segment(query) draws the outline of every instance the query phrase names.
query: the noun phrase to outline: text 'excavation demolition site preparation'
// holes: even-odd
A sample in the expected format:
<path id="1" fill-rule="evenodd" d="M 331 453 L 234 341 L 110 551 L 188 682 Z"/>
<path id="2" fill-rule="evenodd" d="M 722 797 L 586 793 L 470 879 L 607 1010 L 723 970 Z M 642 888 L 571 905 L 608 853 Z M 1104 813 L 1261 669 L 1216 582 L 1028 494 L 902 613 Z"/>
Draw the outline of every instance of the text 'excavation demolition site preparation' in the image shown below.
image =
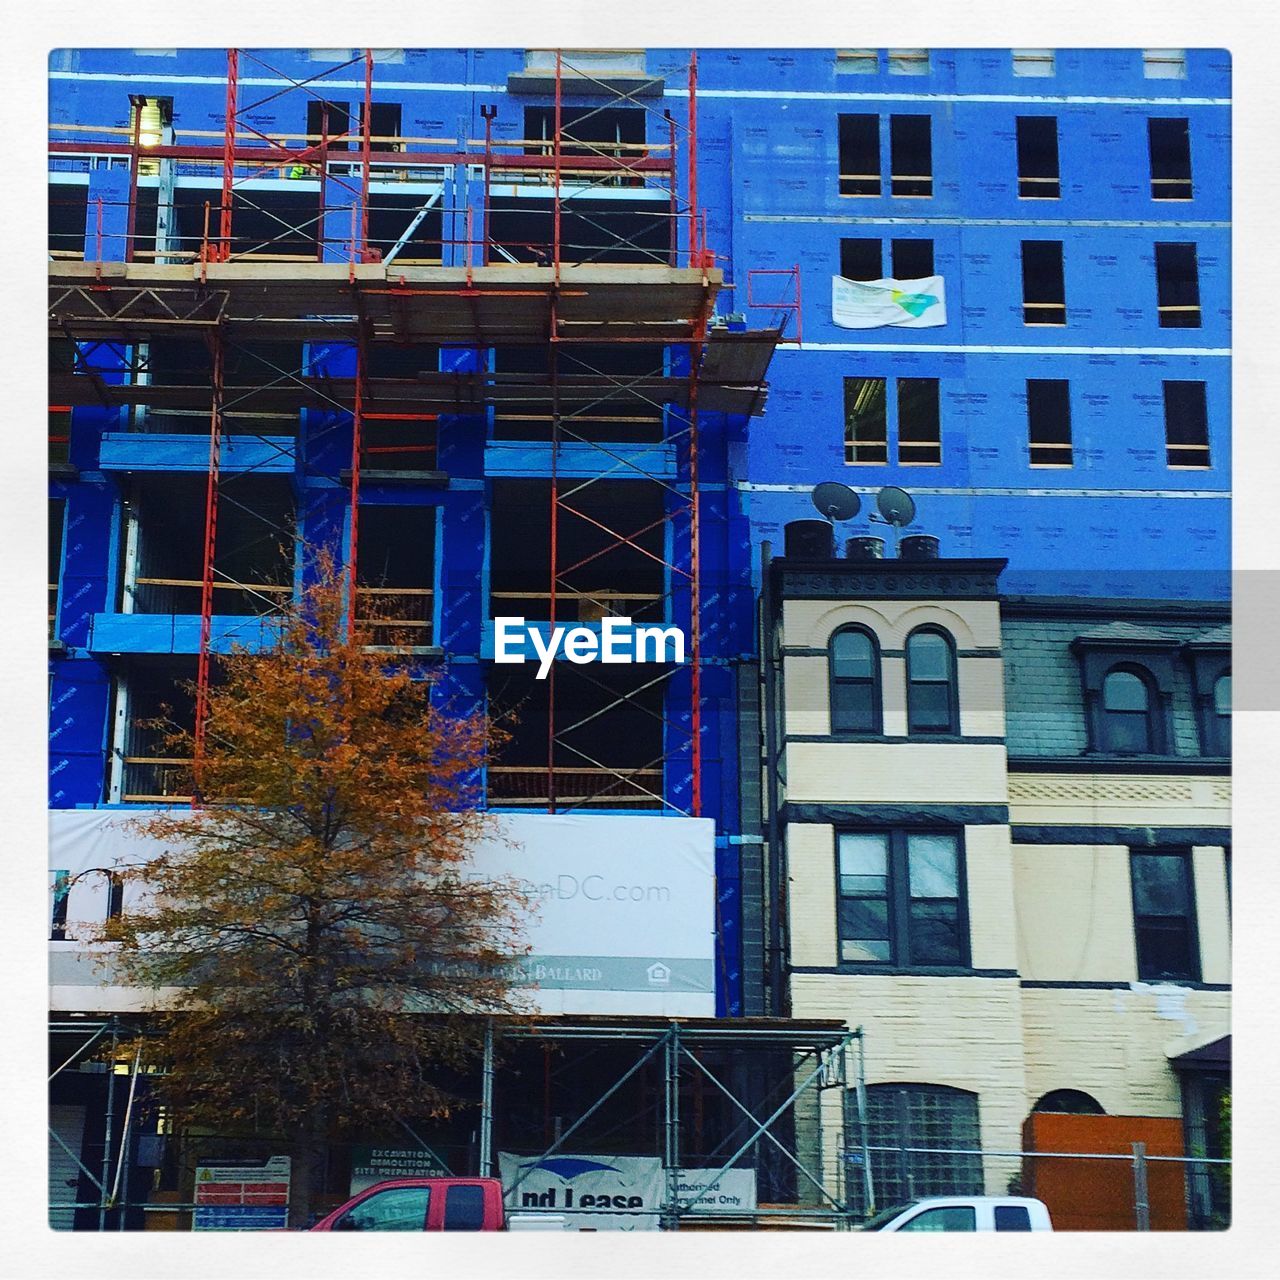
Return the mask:
<path id="1" fill-rule="evenodd" d="M 634 625 L 630 618 L 608 617 L 601 620 L 598 629 L 586 625 L 546 627 L 540 623 L 527 624 L 523 617 L 495 617 L 494 662 L 510 664 L 530 661 L 526 648 L 526 639 L 539 662 L 537 679 L 546 679 L 555 658 L 561 654 L 576 665 L 598 662 L 608 664 L 657 663 L 685 663 L 685 634 L 678 626 Z"/>

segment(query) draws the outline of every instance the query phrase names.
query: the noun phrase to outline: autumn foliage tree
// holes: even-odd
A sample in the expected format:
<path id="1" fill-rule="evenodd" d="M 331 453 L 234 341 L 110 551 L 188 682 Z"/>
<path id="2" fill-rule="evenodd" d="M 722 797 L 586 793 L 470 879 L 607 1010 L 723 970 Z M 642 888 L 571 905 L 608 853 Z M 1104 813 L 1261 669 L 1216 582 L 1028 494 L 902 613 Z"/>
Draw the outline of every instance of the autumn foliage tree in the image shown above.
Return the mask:
<path id="1" fill-rule="evenodd" d="M 396 655 L 370 647 L 367 631 L 346 631 L 344 575 L 320 554 L 315 580 L 285 617 L 274 647 L 222 657 L 209 695 L 207 733 L 194 776 L 199 804 L 137 818 L 137 830 L 164 843 L 161 856 L 123 872 L 142 884 L 136 904 L 107 926 L 122 981 L 157 992 L 157 1036 L 147 1053 L 167 1068 L 158 1082 L 163 1101 L 186 1123 L 287 1140 L 294 1160 L 291 1226 L 308 1222 L 330 1138 L 396 1127 L 398 1118 L 446 1114 L 456 1101 L 439 1081 L 474 1058 L 483 1016 L 519 1007 L 510 984 L 511 956 L 523 950 L 518 926 L 526 901 L 515 882 L 480 878 L 467 860 L 491 821 L 478 807 L 477 778 L 494 737 L 483 715 L 451 713 Z M 192 731 L 169 726 L 167 751 L 194 755 Z"/>

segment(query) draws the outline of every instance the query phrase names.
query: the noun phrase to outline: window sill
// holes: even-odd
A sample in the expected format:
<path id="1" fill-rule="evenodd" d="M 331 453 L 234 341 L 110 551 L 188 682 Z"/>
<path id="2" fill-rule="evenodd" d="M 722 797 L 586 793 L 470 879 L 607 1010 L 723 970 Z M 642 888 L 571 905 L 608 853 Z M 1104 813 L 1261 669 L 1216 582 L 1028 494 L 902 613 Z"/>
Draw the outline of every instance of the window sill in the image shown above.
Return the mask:
<path id="1" fill-rule="evenodd" d="M 1018 971 L 1013 969 L 980 969 L 969 966 L 909 966 L 840 963 L 830 966 L 806 966 L 788 965 L 789 973 L 795 974 L 899 977 L 956 977 L 1016 980 L 1020 977 Z"/>

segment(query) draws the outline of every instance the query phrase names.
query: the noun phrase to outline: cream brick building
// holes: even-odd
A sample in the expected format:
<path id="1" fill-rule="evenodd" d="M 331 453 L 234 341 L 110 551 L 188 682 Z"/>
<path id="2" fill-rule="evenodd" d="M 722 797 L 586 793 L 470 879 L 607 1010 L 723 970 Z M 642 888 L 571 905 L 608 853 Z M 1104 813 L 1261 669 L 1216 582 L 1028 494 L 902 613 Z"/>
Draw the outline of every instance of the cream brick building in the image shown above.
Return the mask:
<path id="1" fill-rule="evenodd" d="M 1035 1110 L 1184 1119 L 1187 1149 L 1212 1154 L 1230 1044 L 1229 765 L 1230 653 L 1224 605 L 1137 601 L 1000 597 L 1001 560 L 814 560 L 783 557 L 768 565 L 762 609 L 765 667 L 767 897 L 773 905 L 770 986 L 777 1011 L 799 1018 L 842 1018 L 864 1030 L 867 1133 L 878 1204 L 910 1193 L 1006 1189 L 1019 1175 L 1024 1123 Z M 824 1094 L 822 1147 L 829 1177 L 856 1201 L 863 1188 L 853 1077 L 848 1090 Z M 1190 1219 L 1203 1223 L 1214 1207 L 1211 1180 L 1203 1171 L 1187 1179 Z"/>

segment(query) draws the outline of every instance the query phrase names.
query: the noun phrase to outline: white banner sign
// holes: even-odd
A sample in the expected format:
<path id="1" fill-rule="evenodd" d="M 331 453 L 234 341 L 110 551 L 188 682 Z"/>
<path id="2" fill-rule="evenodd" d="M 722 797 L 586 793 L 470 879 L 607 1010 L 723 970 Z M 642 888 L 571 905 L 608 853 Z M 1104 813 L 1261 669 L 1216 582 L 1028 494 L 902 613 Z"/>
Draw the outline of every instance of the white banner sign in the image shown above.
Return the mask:
<path id="1" fill-rule="evenodd" d="M 566 1230 L 656 1230 L 661 1225 L 662 1211 L 670 1196 L 669 1179 L 658 1157 L 554 1154 L 541 1158 L 499 1153 L 499 1173 L 506 1193 L 507 1213 L 554 1213 L 566 1216 Z M 757 1208 L 756 1170 L 736 1168 L 723 1172 L 716 1169 L 677 1169 L 675 1196 L 682 1212 L 702 1215 L 747 1213 Z"/>
<path id="2" fill-rule="evenodd" d="M 837 326 L 853 329 L 866 329 L 890 326 L 920 328 L 946 325 L 945 287 L 943 276 L 934 276 L 909 280 L 882 279 L 870 281 L 852 281 L 836 275 L 832 282 L 832 303 L 833 321 Z"/>
<path id="3" fill-rule="evenodd" d="M 499 1173 L 506 1195 L 507 1213 L 547 1212 L 565 1215 L 568 1230 L 656 1230 L 660 1225 L 660 1211 L 665 1195 L 666 1181 L 661 1161 L 658 1157 L 566 1155 L 557 1153 L 544 1158 L 520 1156 L 499 1152 Z"/>
<path id="4" fill-rule="evenodd" d="M 476 850 L 473 875 L 484 877 L 513 876 L 524 881 L 535 904 L 522 930 L 531 954 L 518 960 L 533 1012 L 545 1014 L 616 1014 L 714 1016 L 714 823 L 708 819 L 612 814 L 570 815 L 512 814 L 496 817 L 493 836 Z M 84 946 L 75 942 L 77 923 L 99 924 L 106 916 L 111 867 L 154 857 L 161 846 L 124 825 L 142 811 L 54 810 L 50 812 L 50 919 L 54 918 L 55 897 L 64 892 L 65 941 L 51 941 L 52 1008 L 60 1011 L 140 1008 L 142 997 L 106 982 Z"/>

